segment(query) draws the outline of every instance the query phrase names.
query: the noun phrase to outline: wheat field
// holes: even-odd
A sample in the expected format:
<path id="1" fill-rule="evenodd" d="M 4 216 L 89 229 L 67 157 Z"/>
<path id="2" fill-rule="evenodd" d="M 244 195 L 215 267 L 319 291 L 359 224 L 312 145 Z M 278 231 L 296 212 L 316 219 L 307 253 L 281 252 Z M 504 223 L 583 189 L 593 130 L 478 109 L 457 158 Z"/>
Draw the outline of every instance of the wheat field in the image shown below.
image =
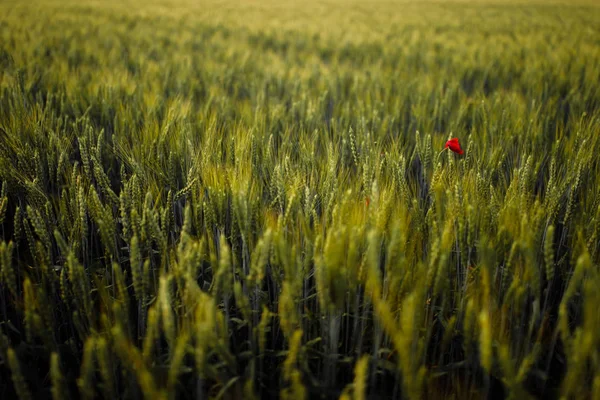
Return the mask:
<path id="1" fill-rule="evenodd" d="M 51 399 L 600 399 L 600 4 L 594 1 L 476 0 L 400 1 L 142 0 L 3 0 L 0 11 L 0 399 Z M 463 155 L 444 148 L 450 138 L 458 138 Z"/>

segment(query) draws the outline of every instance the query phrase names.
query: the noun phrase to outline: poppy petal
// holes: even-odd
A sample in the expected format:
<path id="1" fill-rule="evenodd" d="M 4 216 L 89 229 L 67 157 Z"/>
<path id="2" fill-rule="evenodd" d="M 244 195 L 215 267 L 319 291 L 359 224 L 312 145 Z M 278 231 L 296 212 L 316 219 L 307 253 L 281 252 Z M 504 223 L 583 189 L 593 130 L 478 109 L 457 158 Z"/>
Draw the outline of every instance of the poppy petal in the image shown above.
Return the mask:
<path id="1" fill-rule="evenodd" d="M 446 148 L 450 148 L 450 150 L 456 153 L 461 155 L 465 153 L 464 152 L 461 147 L 459 143 L 459 139 L 457 138 L 451 138 L 446 142 L 445 147 Z"/>

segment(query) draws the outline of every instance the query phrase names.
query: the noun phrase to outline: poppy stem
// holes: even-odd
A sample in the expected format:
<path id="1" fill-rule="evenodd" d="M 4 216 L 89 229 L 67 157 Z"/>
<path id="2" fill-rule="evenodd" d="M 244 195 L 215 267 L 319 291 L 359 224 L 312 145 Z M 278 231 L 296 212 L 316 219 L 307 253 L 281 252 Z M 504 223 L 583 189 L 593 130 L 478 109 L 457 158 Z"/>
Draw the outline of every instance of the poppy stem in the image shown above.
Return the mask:
<path id="1" fill-rule="evenodd" d="M 439 158 L 442 154 L 443 153 L 447 150 L 448 150 L 448 147 L 446 147 L 439 153 L 438 154 L 436 158 L 436 164 Z"/>

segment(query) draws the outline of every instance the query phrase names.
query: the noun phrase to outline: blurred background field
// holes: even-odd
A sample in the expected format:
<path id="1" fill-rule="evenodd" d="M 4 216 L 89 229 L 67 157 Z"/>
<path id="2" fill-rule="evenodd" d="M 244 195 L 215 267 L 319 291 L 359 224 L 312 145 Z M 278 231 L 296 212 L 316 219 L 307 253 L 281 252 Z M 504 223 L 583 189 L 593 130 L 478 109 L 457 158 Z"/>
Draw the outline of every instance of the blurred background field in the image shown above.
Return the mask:
<path id="1" fill-rule="evenodd" d="M 600 5 L 593 1 L 281 1 L 188 0 L 120 1 L 4 1 L 0 10 L 0 398 L 109 399 L 250 399 L 254 398 L 393 399 L 600 399 Z M 442 151 L 449 137 L 459 137 L 465 155 Z"/>

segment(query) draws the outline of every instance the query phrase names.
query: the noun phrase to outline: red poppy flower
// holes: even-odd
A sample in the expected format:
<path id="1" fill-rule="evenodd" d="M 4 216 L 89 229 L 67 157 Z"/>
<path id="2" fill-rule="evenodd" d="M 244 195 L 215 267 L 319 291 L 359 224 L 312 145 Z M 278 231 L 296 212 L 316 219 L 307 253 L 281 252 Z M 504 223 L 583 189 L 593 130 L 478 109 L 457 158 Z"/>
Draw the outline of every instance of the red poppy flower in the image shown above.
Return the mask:
<path id="1" fill-rule="evenodd" d="M 445 148 L 450 148 L 450 150 L 461 155 L 465 152 L 461 149 L 458 139 L 459 138 L 451 138 L 453 139 L 448 140 L 445 145 Z"/>
<path id="2" fill-rule="evenodd" d="M 369 207 L 370 203 L 370 198 L 368 197 L 367 196 L 365 202 L 367 207 Z"/>

